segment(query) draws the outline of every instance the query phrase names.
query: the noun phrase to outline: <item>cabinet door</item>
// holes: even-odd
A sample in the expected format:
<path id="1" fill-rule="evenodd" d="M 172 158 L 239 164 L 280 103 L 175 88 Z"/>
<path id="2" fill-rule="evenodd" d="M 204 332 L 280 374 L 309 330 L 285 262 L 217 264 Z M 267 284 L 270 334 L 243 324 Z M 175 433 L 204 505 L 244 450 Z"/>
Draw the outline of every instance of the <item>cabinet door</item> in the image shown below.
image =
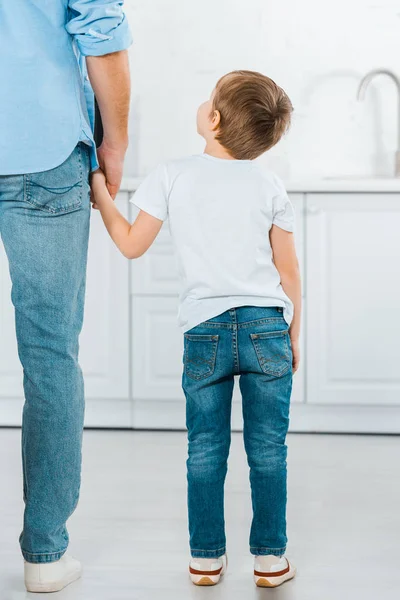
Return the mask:
<path id="1" fill-rule="evenodd" d="M 398 345 L 400 337 L 400 319 L 397 314 L 400 303 L 400 284 L 398 275 L 400 258 L 400 194 L 315 194 L 307 196 L 306 240 L 307 288 L 307 401 L 311 403 L 384 405 L 400 403 L 400 378 Z"/>
<path id="2" fill-rule="evenodd" d="M 133 398 L 149 399 L 174 400 L 182 396 L 181 388 L 183 337 L 177 325 L 177 298 L 135 297 L 132 301 L 132 354 L 131 359 L 132 381 Z"/>
<path id="3" fill-rule="evenodd" d="M 177 297 L 161 297 L 140 296 L 132 298 L 132 327 L 131 331 L 132 347 L 131 362 L 133 405 L 132 413 L 133 417 L 133 427 L 140 428 L 183 429 L 185 425 L 185 405 L 184 396 L 181 388 L 183 343 L 183 337 L 177 325 Z"/>
<path id="4" fill-rule="evenodd" d="M 91 399 L 107 398 L 111 400 L 124 398 L 129 400 L 129 263 L 119 252 L 109 237 L 98 212 L 93 210 L 92 215 L 88 262 L 86 294 L 85 317 L 80 342 L 80 360 L 85 378 L 86 398 Z M 127 193 L 120 193 L 116 200 L 119 209 L 126 217 L 128 209 Z"/>

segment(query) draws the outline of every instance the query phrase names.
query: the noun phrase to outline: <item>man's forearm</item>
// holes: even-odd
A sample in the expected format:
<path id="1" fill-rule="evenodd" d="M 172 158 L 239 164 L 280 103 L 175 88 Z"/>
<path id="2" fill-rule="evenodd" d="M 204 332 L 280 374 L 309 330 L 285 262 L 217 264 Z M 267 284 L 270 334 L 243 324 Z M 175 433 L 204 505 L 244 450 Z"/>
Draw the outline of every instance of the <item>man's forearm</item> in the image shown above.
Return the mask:
<path id="1" fill-rule="evenodd" d="M 104 142 L 109 148 L 125 152 L 128 144 L 128 125 L 130 98 L 130 76 L 128 54 L 125 50 L 102 56 L 87 56 L 86 60 L 89 78 L 95 94 L 101 115 L 104 134 Z"/>
<path id="2" fill-rule="evenodd" d="M 128 145 L 128 126 L 130 95 L 130 77 L 128 55 L 127 51 L 122 51 L 102 56 L 86 56 L 89 77 L 96 96 L 102 120 L 103 130 L 103 141 L 97 152 L 99 164 L 106 177 L 108 190 L 114 199 L 121 185 L 125 153 Z"/>

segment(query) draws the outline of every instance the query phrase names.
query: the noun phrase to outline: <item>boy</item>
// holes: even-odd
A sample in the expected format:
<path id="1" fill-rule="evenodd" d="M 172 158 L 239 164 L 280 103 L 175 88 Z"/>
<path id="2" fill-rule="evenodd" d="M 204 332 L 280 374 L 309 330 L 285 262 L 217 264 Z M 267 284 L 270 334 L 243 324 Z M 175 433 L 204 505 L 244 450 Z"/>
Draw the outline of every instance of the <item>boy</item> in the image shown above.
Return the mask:
<path id="1" fill-rule="evenodd" d="M 250 538 L 250 551 L 255 557 L 254 582 L 261 587 L 274 587 L 295 576 L 295 570 L 285 557 L 286 541 L 286 438 L 293 373 L 298 367 L 301 293 L 299 271 L 293 240 L 293 210 L 282 184 L 276 176 L 260 168 L 253 160 L 277 143 L 289 126 L 293 106 L 285 92 L 260 72 L 236 71 L 220 78 L 210 99 L 199 108 L 197 120 L 198 131 L 206 141 L 205 153 L 160 165 L 141 185 L 131 201 L 141 210 L 132 226 L 120 214 L 108 193 L 102 173 L 94 173 L 92 184 L 94 208 L 99 208 L 110 235 L 123 254 L 130 259 L 139 257 L 150 247 L 167 217 L 178 257 L 182 287 L 179 305 L 179 323 L 184 334 L 184 360 L 183 389 L 187 400 L 188 456 L 188 501 L 191 559 L 188 571 L 195 585 L 215 585 L 226 569 L 224 517 L 224 486 L 230 442 L 230 417 L 234 375 L 239 375 L 243 403 L 244 439 L 250 470 L 253 516 Z"/>

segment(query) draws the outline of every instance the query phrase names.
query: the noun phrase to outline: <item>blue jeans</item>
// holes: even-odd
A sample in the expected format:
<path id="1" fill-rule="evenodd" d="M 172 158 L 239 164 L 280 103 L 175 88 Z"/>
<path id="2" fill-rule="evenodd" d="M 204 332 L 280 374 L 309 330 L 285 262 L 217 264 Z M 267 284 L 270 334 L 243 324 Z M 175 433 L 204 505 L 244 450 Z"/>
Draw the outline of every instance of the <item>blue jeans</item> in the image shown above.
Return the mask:
<path id="1" fill-rule="evenodd" d="M 23 413 L 22 441 L 23 477 L 25 507 L 23 531 L 20 540 L 23 557 L 30 562 L 39 563 L 56 561 L 62 556 L 68 546 L 67 520 L 74 510 L 79 497 L 81 462 L 81 446 L 84 411 L 84 396 L 82 375 L 78 362 L 78 338 L 82 325 L 90 213 L 89 182 L 89 149 L 80 143 L 67 160 L 55 169 L 41 173 L 13 176 L 0 176 L 0 233 L 8 257 L 12 284 L 12 299 L 15 309 L 18 350 L 24 373 L 25 403 Z"/>
<path id="2" fill-rule="evenodd" d="M 185 334 L 183 387 L 187 400 L 188 457 L 187 463 L 190 546 L 192 557 L 215 558 L 226 552 L 224 517 L 224 488 L 230 444 L 231 403 L 235 375 L 239 375 L 242 398 L 244 429 L 244 441 L 250 472 L 253 513 L 250 537 L 250 552 L 255 555 L 282 555 L 286 548 L 286 486 L 287 476 L 286 465 L 287 449 L 285 442 L 289 421 L 289 409 L 292 384 L 292 355 L 288 327 L 283 317 L 281 308 L 261 308 L 248 306 L 230 310 L 197 326 Z"/>

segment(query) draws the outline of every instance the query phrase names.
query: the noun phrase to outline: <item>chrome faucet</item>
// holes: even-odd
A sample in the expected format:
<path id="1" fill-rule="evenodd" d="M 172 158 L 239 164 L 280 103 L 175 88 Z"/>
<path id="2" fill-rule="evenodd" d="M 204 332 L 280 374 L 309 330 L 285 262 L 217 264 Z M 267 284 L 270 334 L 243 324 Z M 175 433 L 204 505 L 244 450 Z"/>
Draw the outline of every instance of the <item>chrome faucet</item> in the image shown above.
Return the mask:
<path id="1" fill-rule="evenodd" d="M 369 72 L 361 81 L 359 87 L 357 97 L 359 101 L 364 99 L 366 90 L 369 84 L 375 76 L 381 75 L 385 75 L 391 78 L 394 82 L 396 86 L 398 94 L 398 124 L 397 122 L 398 129 L 397 148 L 395 156 L 395 177 L 400 177 L 400 80 L 398 76 L 393 72 L 389 70 L 385 69 L 377 69 Z"/>

